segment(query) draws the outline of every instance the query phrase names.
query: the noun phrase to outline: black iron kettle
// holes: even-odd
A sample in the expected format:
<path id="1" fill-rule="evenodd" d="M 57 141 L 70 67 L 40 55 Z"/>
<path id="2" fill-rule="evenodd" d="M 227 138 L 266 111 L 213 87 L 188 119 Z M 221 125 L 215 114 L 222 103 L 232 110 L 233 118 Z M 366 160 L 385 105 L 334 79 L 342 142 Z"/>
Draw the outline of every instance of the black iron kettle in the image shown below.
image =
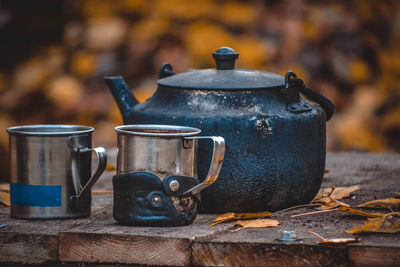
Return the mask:
<path id="1" fill-rule="evenodd" d="M 159 124 L 182 125 L 202 128 L 203 134 L 223 136 L 226 141 L 225 159 L 218 179 L 213 185 L 202 192 L 202 202 L 199 210 L 206 212 L 233 212 L 275 210 L 308 202 L 313 199 L 320 187 L 324 173 L 325 161 L 326 121 L 330 119 L 334 112 L 334 105 L 325 97 L 310 89 L 292 72 L 288 72 L 285 77 L 266 72 L 233 68 L 239 55 L 232 48 L 222 47 L 212 54 L 216 61 L 217 69 L 194 70 L 178 74 L 174 73 L 170 64 L 164 64 L 161 68 L 157 91 L 147 102 L 139 104 L 121 77 L 106 77 L 105 79 L 120 108 L 125 124 Z M 209 165 L 208 161 L 212 148 L 203 145 L 199 148 L 200 158 L 198 165 L 199 177 L 204 177 Z"/>

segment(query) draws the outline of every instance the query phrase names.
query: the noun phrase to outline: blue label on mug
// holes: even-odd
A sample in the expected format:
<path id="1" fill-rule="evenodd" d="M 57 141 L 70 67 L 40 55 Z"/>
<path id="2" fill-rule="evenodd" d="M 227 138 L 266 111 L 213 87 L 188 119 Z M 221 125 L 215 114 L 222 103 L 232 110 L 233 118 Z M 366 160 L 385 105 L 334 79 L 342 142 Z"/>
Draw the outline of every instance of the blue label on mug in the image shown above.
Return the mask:
<path id="1" fill-rule="evenodd" d="M 61 207 L 61 186 L 51 185 L 30 185 L 10 183 L 11 204 L 15 204 L 24 206 L 45 207 Z"/>

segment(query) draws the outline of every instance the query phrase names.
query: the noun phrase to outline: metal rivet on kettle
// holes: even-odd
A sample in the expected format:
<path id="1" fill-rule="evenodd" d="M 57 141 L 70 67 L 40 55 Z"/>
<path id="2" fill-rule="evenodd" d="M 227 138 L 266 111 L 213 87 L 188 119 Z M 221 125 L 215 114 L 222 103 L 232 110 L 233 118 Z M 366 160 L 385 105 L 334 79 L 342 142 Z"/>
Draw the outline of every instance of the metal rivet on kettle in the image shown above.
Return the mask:
<path id="1" fill-rule="evenodd" d="M 173 192 L 174 192 L 178 191 L 180 186 L 178 181 L 174 180 L 170 182 L 169 185 L 169 189 Z"/>

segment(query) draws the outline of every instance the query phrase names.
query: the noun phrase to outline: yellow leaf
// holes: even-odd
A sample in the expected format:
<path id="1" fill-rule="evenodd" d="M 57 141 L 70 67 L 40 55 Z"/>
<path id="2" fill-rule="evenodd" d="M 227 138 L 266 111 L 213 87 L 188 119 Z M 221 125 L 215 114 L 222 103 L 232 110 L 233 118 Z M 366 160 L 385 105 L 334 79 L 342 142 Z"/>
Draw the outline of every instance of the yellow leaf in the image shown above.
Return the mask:
<path id="1" fill-rule="evenodd" d="M 115 9 L 117 6 L 116 4 L 110 1 L 86 0 L 88 1 L 83 1 L 82 4 L 81 10 L 85 17 L 103 17 L 112 15 L 115 11 Z"/>
<path id="2" fill-rule="evenodd" d="M 239 226 L 240 227 L 234 230 L 231 230 L 231 232 L 235 232 L 246 228 L 263 228 L 276 227 L 280 225 L 279 221 L 271 219 L 255 219 L 257 220 L 238 221 L 235 224 L 235 226 Z"/>
<path id="3" fill-rule="evenodd" d="M 187 26 L 186 31 L 184 38 L 186 50 L 187 50 L 195 62 L 199 62 L 197 68 L 201 62 L 204 66 L 214 67 L 215 63 L 213 59 L 210 55 L 217 48 L 224 46 L 229 46 L 236 49 L 235 38 L 232 34 L 223 27 L 219 25 L 210 23 L 202 22 L 194 22 Z M 206 42 L 203 40 L 207 40 Z"/>
<path id="4" fill-rule="evenodd" d="M 266 43 L 247 35 L 238 36 L 241 42 L 236 42 L 235 49 L 240 52 L 241 61 L 237 63 L 241 67 L 254 69 L 261 68 L 265 65 L 265 61 L 268 60 L 269 54 L 268 48 Z"/>
<path id="5" fill-rule="evenodd" d="M 357 238 L 341 238 L 327 239 L 316 233 L 311 231 L 307 231 L 310 233 L 315 235 L 320 238 L 321 238 L 321 241 L 316 242 L 319 244 L 329 244 L 333 245 L 340 244 L 346 244 L 352 242 L 357 242 L 360 240 Z"/>
<path id="6" fill-rule="evenodd" d="M 333 198 L 328 196 L 329 197 L 324 197 L 319 199 L 315 201 L 312 202 L 314 203 L 321 204 L 321 207 L 324 209 L 329 209 L 334 208 L 340 206 L 344 206 L 349 207 L 349 205 L 345 203 L 338 201 L 337 200 Z"/>
<path id="7" fill-rule="evenodd" d="M 106 170 L 108 171 L 112 171 L 116 170 L 116 167 L 113 165 L 109 163 L 107 163 L 106 166 Z"/>
<path id="8" fill-rule="evenodd" d="M 227 24 L 235 26 L 245 26 L 250 27 L 257 22 L 257 11 L 253 5 L 245 3 L 235 2 L 228 2 L 222 6 L 219 15 L 222 21 Z"/>
<path id="9" fill-rule="evenodd" d="M 146 20 L 141 21 L 135 24 L 133 28 L 131 33 L 132 35 L 132 40 L 151 41 L 157 40 L 169 32 L 170 32 L 172 26 L 171 25 L 170 21 L 165 18 L 161 17 L 153 17 Z"/>
<path id="10" fill-rule="evenodd" d="M 82 52 L 78 52 L 72 57 L 71 64 L 71 71 L 75 74 L 81 77 L 87 77 L 93 75 L 95 72 L 98 64 L 98 60 L 97 56 L 93 53 L 84 52 L 80 51 Z"/>
<path id="11" fill-rule="evenodd" d="M 353 208 L 345 206 L 340 206 L 339 205 L 338 210 L 346 212 L 357 215 L 365 217 L 374 217 L 374 218 L 383 216 L 386 214 L 382 213 L 368 213 L 363 211 L 357 210 Z"/>
<path id="12" fill-rule="evenodd" d="M 120 5 L 118 10 L 126 13 L 135 13 L 142 14 L 149 11 L 150 6 L 151 8 L 151 3 L 150 1 L 142 0 L 125 0 L 123 1 L 119 1 L 114 3 L 114 5 L 120 4 L 118 5 Z"/>
<path id="13" fill-rule="evenodd" d="M 0 191 L 0 202 L 6 206 L 9 207 L 10 205 L 10 194 L 11 193 L 7 192 Z"/>
<path id="14" fill-rule="evenodd" d="M 350 197 L 351 193 L 352 193 L 360 189 L 360 186 L 358 185 L 354 185 L 356 186 L 344 187 L 336 187 L 336 189 L 334 190 L 330 196 L 335 199 L 338 200 L 345 198 Z"/>
<path id="15" fill-rule="evenodd" d="M 370 201 L 359 205 L 356 207 L 373 208 L 387 208 L 389 209 L 396 208 L 400 207 L 400 198 L 390 198 L 388 199 L 381 199 Z"/>
<path id="16" fill-rule="evenodd" d="M 317 195 L 314 199 L 314 201 L 318 200 L 320 198 L 329 196 L 334 199 L 339 200 L 345 198 L 350 197 L 351 193 L 352 193 L 360 189 L 360 186 L 358 185 L 354 185 L 356 186 L 344 187 L 335 187 L 333 191 L 332 188 L 328 188 L 320 189 L 320 190 Z"/>
<path id="17" fill-rule="evenodd" d="M 161 1 L 146 1 L 152 3 L 154 3 L 151 8 L 154 8 L 155 14 L 160 17 L 165 17 L 171 20 L 177 19 L 178 21 L 187 20 L 206 20 L 215 16 L 219 16 L 219 10 L 216 4 L 217 1 L 207 0 L 193 0 L 189 1 L 185 0 L 163 0 Z"/>
<path id="18" fill-rule="evenodd" d="M 350 196 L 351 194 L 352 193 L 360 188 L 357 184 L 356 186 L 346 187 L 337 187 L 333 186 L 332 188 L 325 188 L 320 190 L 317 195 L 312 202 L 320 204 L 323 209 L 329 209 L 340 206 L 344 206 L 348 207 L 350 206 L 342 202 L 338 201 L 338 199 L 342 199 Z"/>
<path id="19" fill-rule="evenodd" d="M 270 212 L 266 211 L 265 212 L 251 213 L 234 213 L 232 212 L 223 214 L 217 217 L 210 225 L 211 226 L 213 226 L 217 224 L 234 220 L 243 219 L 254 219 L 267 217 L 271 217 L 274 215 Z"/>
<path id="20" fill-rule="evenodd" d="M 389 213 L 384 215 L 384 216 L 376 218 L 370 218 L 361 226 L 353 226 L 353 230 L 347 230 L 346 232 L 351 234 L 368 233 L 372 232 L 375 233 L 393 233 L 400 232 L 400 212 L 392 212 L 394 213 Z"/>
<path id="21" fill-rule="evenodd" d="M 9 187 L 9 183 L 0 183 L 0 191 L 8 192 L 10 191 Z"/>
<path id="22" fill-rule="evenodd" d="M 355 238 L 336 238 L 334 239 L 327 239 L 319 241 L 318 244 L 344 244 L 352 242 L 358 242 L 359 240 Z"/>
<path id="23" fill-rule="evenodd" d="M 399 121 L 400 113 L 400 107 L 398 107 L 388 112 L 383 116 L 382 117 L 380 122 L 382 126 L 381 126 L 383 130 L 388 130 L 392 128 L 395 128 L 400 126 L 400 119 Z"/>
<path id="24" fill-rule="evenodd" d="M 350 80 L 355 83 L 357 83 L 364 82 L 368 80 L 370 76 L 370 70 L 368 65 L 364 62 L 358 59 L 357 59 L 350 61 L 350 70 L 349 72 L 350 76 Z"/>

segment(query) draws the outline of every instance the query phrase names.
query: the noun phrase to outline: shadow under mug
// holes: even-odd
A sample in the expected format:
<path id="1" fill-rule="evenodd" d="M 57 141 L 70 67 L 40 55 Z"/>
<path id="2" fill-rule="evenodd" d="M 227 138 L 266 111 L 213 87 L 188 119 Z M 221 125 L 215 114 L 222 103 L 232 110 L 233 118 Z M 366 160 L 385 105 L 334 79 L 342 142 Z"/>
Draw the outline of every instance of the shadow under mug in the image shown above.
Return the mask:
<path id="1" fill-rule="evenodd" d="M 216 181 L 222 166 L 225 150 L 225 142 L 223 137 L 217 136 L 198 136 L 202 130 L 196 128 L 183 126 L 142 124 L 140 125 L 127 125 L 116 127 L 118 152 L 117 159 L 117 175 L 113 177 L 114 195 L 114 209 L 113 216 L 120 224 L 143 225 L 172 226 L 184 225 L 191 223 L 197 214 L 197 205 L 200 198 L 200 192 Z M 213 143 L 213 153 L 209 170 L 207 175 L 200 183 L 197 175 L 198 139 L 210 139 Z"/>
<path id="2" fill-rule="evenodd" d="M 101 147 L 92 148 L 92 134 L 94 128 L 85 126 L 73 125 L 28 125 L 8 128 L 10 148 L 11 176 L 10 190 L 11 206 L 11 217 L 27 219 L 48 219 L 85 217 L 90 215 L 91 197 L 91 188 L 105 170 L 107 159 L 106 150 Z M 98 159 L 98 166 L 92 177 L 91 171 L 92 153 L 94 151 Z"/>

